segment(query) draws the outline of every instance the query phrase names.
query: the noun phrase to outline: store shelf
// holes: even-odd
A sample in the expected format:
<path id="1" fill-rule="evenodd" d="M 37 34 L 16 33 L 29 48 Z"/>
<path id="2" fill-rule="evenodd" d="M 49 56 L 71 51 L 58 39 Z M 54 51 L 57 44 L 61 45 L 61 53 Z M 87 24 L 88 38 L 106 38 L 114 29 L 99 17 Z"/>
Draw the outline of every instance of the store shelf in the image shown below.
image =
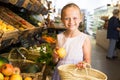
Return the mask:
<path id="1" fill-rule="evenodd" d="M 48 9 L 44 6 L 42 2 L 44 1 L 38 0 L 0 0 L 0 2 L 4 3 L 6 5 L 10 5 L 10 4 L 15 6 L 18 7 L 23 8 L 27 10 L 35 13 L 44 15 L 48 14 Z"/>
<path id="2" fill-rule="evenodd" d="M 6 23 L 6 25 L 1 26 L 2 28 L 1 28 L 0 29 L 1 30 L 0 35 L 0 50 L 6 47 L 12 45 L 10 44 L 15 44 L 19 42 L 21 41 L 19 40 L 26 39 L 28 37 L 32 36 L 40 32 L 41 32 L 42 28 L 43 27 L 37 27 L 31 24 L 24 19 L 13 12 L 7 8 L 2 6 L 0 6 L 0 19 L 2 20 L 1 24 Z M 7 26 L 10 25 L 16 29 L 14 30 L 10 30 L 12 31 L 8 30 L 10 31 L 2 31 L 2 29 L 4 30 L 3 28 L 6 28 L 6 26 Z"/>

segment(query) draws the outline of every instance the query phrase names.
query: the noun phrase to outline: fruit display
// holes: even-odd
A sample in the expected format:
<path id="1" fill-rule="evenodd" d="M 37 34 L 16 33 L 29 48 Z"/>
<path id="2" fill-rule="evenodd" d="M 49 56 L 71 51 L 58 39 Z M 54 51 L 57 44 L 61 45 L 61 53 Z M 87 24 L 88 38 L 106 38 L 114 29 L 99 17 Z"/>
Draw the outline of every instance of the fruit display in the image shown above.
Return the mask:
<path id="1" fill-rule="evenodd" d="M 33 25 L 28 22 L 17 14 L 10 9 L 2 6 L 0 6 L 0 45 L 1 43 L 0 47 L 0 51 L 1 50 L 9 46 L 11 46 L 11 44 L 13 45 L 20 42 L 25 39 L 26 41 L 26 37 L 27 39 L 30 34 L 31 36 L 29 37 L 33 37 L 34 34 L 38 33 L 39 30 L 41 30 L 41 28 L 37 28 Z"/>
<path id="2" fill-rule="evenodd" d="M 20 76 L 20 72 L 18 75 L 18 72 L 14 73 L 14 69 L 17 68 L 12 65 L 13 64 L 8 63 L 4 63 L 0 68 L 0 80 L 23 80 L 21 74 Z M 20 70 L 20 69 L 19 68 L 19 70 Z"/>
<path id="3" fill-rule="evenodd" d="M 4 61 L 1 66 L 0 67 L 0 80 L 41 80 L 42 79 L 42 75 L 45 69 L 45 65 L 43 64 L 38 63 L 38 64 L 34 62 L 35 63 L 31 62 L 17 61 L 12 61 L 8 58 L 10 60 L 8 64 L 8 62 L 5 62 L 7 60 L 8 59 L 2 60 L 3 59 L 5 58 L 2 56 L 1 61 L 1 62 Z"/>
<path id="4" fill-rule="evenodd" d="M 34 80 L 34 78 L 30 76 L 24 76 L 24 75 L 23 76 L 19 67 L 13 66 L 12 64 L 9 63 L 5 63 L 0 67 L 0 80 Z M 34 65 L 31 67 L 30 65 L 26 67 L 29 68 L 29 69 L 31 72 L 35 72 L 35 73 L 33 73 L 35 75 L 36 72 L 34 71 L 36 69 L 36 65 Z M 26 73 L 29 74 L 30 72 Z M 38 66 L 37 66 L 37 69 L 38 69 Z M 28 70 L 26 69 L 26 70 Z M 37 71 L 38 72 L 38 71 Z M 25 74 L 25 73 L 24 73 Z"/>
<path id="5" fill-rule="evenodd" d="M 2 14 L 5 14 L 7 16 L 13 21 L 15 21 L 15 23 L 13 22 L 13 26 L 14 24 L 16 28 L 19 29 L 19 28 L 22 29 L 20 28 L 27 29 L 32 29 L 36 27 L 34 26 L 28 22 L 27 21 L 16 14 L 8 9 L 5 9 L 9 11 L 6 12 Z"/>
<path id="6" fill-rule="evenodd" d="M 0 30 L 3 30 L 1 31 L 7 32 L 16 30 L 16 28 L 15 28 L 11 25 L 7 23 L 0 19 Z"/>

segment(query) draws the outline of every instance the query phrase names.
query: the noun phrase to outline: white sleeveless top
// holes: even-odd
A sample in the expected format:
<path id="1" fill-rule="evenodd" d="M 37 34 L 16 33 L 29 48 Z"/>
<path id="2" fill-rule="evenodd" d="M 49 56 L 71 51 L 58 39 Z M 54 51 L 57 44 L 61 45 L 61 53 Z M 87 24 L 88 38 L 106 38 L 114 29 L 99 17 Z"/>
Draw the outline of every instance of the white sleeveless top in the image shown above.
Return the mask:
<path id="1" fill-rule="evenodd" d="M 61 47 L 65 48 L 67 55 L 64 57 L 66 58 L 64 58 L 59 61 L 57 66 L 64 64 L 76 64 L 81 61 L 83 61 L 83 48 L 82 50 L 83 44 L 87 36 L 87 34 L 81 33 L 80 35 L 70 38 L 65 37 L 64 33 L 60 33 L 60 35 L 59 33 L 57 37 L 58 39 L 58 46 Z"/>

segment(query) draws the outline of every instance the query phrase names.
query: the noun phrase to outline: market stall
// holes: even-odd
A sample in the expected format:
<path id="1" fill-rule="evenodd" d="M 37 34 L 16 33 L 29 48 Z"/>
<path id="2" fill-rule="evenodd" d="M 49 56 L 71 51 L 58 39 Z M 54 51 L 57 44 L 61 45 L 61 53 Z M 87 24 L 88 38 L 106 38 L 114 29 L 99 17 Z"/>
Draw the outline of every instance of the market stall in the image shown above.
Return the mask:
<path id="1" fill-rule="evenodd" d="M 4 60 L 8 60 L 10 62 L 3 62 L 3 60 L 2 58 L 0 58 L 0 64 L 6 63 L 10 64 L 8 63 L 12 64 L 12 67 L 19 67 L 19 70 L 22 72 L 19 72 L 19 76 L 20 76 L 24 79 L 27 77 L 29 77 L 33 79 L 34 80 L 45 80 L 46 76 L 49 74 L 50 74 L 48 70 L 52 68 L 48 68 L 49 64 L 51 64 L 51 53 L 53 52 L 48 52 L 49 56 L 50 57 L 46 57 L 48 61 L 50 58 L 50 62 L 47 63 L 46 59 L 43 61 L 44 59 L 40 57 L 41 52 L 40 51 L 40 47 L 41 49 L 44 42 L 45 44 L 44 48 L 45 47 L 48 45 L 52 45 L 52 47 L 50 46 L 50 50 L 51 48 L 52 50 L 55 44 L 55 42 L 53 38 L 48 36 L 46 33 L 47 29 L 44 25 L 34 25 L 28 21 L 27 21 L 26 17 L 28 18 L 30 14 L 40 14 L 45 15 L 48 13 L 48 9 L 44 7 L 44 5 L 38 0 L 5 0 L 0 0 L 0 57 L 4 58 Z M 2 72 L 4 79 L 8 73 L 4 74 L 4 72 Z M 23 67 L 27 69 L 29 68 L 29 71 L 23 70 Z M 47 35 L 43 40 L 42 36 Z M 13 74 L 11 75 L 8 76 L 10 79 Z M 23 13 L 22 16 L 18 13 Z M 54 45 L 53 44 L 52 42 L 51 44 L 51 39 L 53 43 L 54 41 Z M 34 22 L 34 20 L 31 21 Z M 35 71 L 37 72 L 32 72 Z M 22 62 L 22 66 L 21 64 Z M 18 78 L 17 80 L 19 80 Z M 44 55 L 43 56 L 44 58 Z"/>

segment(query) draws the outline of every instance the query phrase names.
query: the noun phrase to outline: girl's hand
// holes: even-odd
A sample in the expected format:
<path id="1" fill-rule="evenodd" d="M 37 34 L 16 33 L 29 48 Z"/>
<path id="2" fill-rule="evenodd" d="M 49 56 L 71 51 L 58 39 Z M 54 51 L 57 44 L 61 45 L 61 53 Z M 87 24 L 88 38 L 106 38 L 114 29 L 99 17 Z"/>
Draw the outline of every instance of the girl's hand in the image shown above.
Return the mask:
<path id="1" fill-rule="evenodd" d="M 58 62 L 59 58 L 58 54 L 57 54 L 56 50 L 60 49 L 58 48 L 59 47 L 55 48 L 52 56 L 54 61 L 54 62 Z"/>
<path id="2" fill-rule="evenodd" d="M 81 62 L 80 62 L 77 64 L 76 65 L 78 69 L 85 68 L 91 68 L 91 67 L 90 63 L 88 63 L 84 61 L 83 61 Z"/>
<path id="3" fill-rule="evenodd" d="M 77 64 L 76 65 L 78 69 L 85 68 L 85 62 L 81 61 L 83 62 L 80 62 Z"/>

